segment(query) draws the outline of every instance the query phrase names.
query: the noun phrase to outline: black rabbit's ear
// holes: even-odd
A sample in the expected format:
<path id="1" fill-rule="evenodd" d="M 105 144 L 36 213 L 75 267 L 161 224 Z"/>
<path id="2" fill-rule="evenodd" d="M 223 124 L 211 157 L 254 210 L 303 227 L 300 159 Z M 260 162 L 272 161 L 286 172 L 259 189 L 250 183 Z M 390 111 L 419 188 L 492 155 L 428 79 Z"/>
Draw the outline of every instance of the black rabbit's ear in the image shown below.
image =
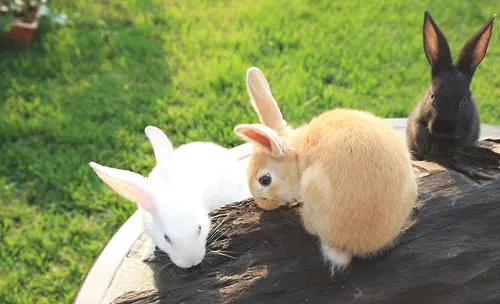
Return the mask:
<path id="1" fill-rule="evenodd" d="M 493 15 L 466 43 L 462 49 L 458 60 L 456 64 L 458 70 L 469 76 L 469 80 L 471 80 L 476 68 L 480 63 L 484 57 L 486 53 L 492 32 L 493 26 L 493 22 L 496 16 L 497 15 Z"/>
<path id="2" fill-rule="evenodd" d="M 450 66 L 452 61 L 451 59 L 451 55 L 449 46 L 444 36 L 432 18 L 431 14 L 426 10 L 424 14 L 423 33 L 423 37 L 424 51 L 427 58 L 432 68 L 433 73 L 446 68 Z"/>

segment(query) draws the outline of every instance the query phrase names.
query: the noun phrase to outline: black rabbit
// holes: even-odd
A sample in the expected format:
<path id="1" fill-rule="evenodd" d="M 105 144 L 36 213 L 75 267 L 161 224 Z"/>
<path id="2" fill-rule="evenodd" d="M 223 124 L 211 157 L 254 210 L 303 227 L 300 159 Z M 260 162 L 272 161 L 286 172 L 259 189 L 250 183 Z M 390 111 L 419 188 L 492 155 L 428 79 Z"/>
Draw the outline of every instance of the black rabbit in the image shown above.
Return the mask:
<path id="1" fill-rule="evenodd" d="M 472 144 L 478 139 L 480 126 L 479 115 L 472 95 L 470 91 L 470 84 L 476 68 L 485 56 L 492 31 L 495 14 L 465 44 L 456 63 L 453 64 L 449 47 L 445 37 L 433 20 L 429 12 L 425 10 L 423 28 L 424 52 L 431 66 L 431 85 L 423 97 L 415 106 L 410 114 L 408 119 L 406 132 L 408 144 L 414 158 L 419 160 L 428 159 L 433 159 L 451 155 L 458 148 Z"/>

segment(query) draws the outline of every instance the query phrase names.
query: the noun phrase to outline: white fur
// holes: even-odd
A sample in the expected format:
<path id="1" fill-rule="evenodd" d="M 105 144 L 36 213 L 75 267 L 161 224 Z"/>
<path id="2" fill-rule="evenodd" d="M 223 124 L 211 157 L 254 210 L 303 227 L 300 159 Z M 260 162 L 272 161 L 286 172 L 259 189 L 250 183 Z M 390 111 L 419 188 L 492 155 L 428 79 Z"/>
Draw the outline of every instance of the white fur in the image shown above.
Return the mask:
<path id="1" fill-rule="evenodd" d="M 133 172 L 106 167 L 95 163 L 90 164 L 99 177 L 115 191 L 124 197 L 137 203 L 143 214 L 144 231 L 152 237 L 154 244 L 143 260 L 151 260 L 155 245 L 168 254 L 172 261 L 179 267 L 187 268 L 197 265 L 203 260 L 205 253 L 205 245 L 210 227 L 208 213 L 226 204 L 250 197 L 250 193 L 247 186 L 245 168 L 238 163 L 235 155 L 228 150 L 213 143 L 203 142 L 195 142 L 183 145 L 173 151 L 172 145 L 164 133 L 159 128 L 148 126 L 145 131 L 152 144 L 157 164 L 146 179 Z M 165 239 L 165 234 L 171 239 L 171 245 Z M 198 234 L 198 225 L 202 227 Z"/>
<path id="2" fill-rule="evenodd" d="M 321 251 L 326 262 L 330 264 L 330 271 L 332 275 L 338 271 L 341 271 L 345 269 L 351 261 L 351 257 L 336 249 L 335 248 L 326 246 L 325 244 L 321 242 Z"/>

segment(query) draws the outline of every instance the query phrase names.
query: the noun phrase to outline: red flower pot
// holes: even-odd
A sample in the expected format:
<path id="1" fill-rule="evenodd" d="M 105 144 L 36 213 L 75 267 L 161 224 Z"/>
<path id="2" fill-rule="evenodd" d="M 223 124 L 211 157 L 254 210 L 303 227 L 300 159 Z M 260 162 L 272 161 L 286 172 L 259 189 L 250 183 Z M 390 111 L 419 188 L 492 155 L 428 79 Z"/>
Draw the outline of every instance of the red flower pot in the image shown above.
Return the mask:
<path id="1" fill-rule="evenodd" d="M 13 25 L 10 30 L 8 35 L 10 39 L 14 42 L 25 46 L 29 45 L 30 42 L 32 38 L 34 31 L 33 29 L 25 28 L 17 25 Z"/>
<path id="2" fill-rule="evenodd" d="M 9 31 L 8 35 L 13 42 L 26 46 L 30 43 L 33 36 L 34 31 L 38 28 L 39 23 L 40 15 L 37 15 L 36 19 L 30 23 L 26 23 L 16 20 Z"/>

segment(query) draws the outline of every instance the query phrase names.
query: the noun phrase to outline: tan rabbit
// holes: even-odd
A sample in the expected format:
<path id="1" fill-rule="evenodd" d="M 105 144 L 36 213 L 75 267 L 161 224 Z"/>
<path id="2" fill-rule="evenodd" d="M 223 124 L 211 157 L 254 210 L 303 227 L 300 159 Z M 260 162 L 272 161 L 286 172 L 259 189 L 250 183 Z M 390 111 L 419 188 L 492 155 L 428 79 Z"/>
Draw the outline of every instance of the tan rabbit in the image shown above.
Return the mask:
<path id="1" fill-rule="evenodd" d="M 267 211 L 283 205 L 299 201 L 303 203 L 301 217 L 306 230 L 320 239 L 322 252 L 326 260 L 330 262 L 332 273 L 347 266 L 354 255 L 364 256 L 375 253 L 391 244 L 399 234 L 417 200 L 417 182 L 411 164 L 410 154 L 402 138 L 383 120 L 371 114 L 357 110 L 335 109 L 322 114 L 297 130 L 287 125 L 273 97 L 266 79 L 260 70 L 253 67 L 248 70 L 246 82 L 252 104 L 262 124 L 243 124 L 235 127 L 234 132 L 245 140 L 255 145 L 249 163 L 247 175 L 250 190 L 257 204 Z"/>

